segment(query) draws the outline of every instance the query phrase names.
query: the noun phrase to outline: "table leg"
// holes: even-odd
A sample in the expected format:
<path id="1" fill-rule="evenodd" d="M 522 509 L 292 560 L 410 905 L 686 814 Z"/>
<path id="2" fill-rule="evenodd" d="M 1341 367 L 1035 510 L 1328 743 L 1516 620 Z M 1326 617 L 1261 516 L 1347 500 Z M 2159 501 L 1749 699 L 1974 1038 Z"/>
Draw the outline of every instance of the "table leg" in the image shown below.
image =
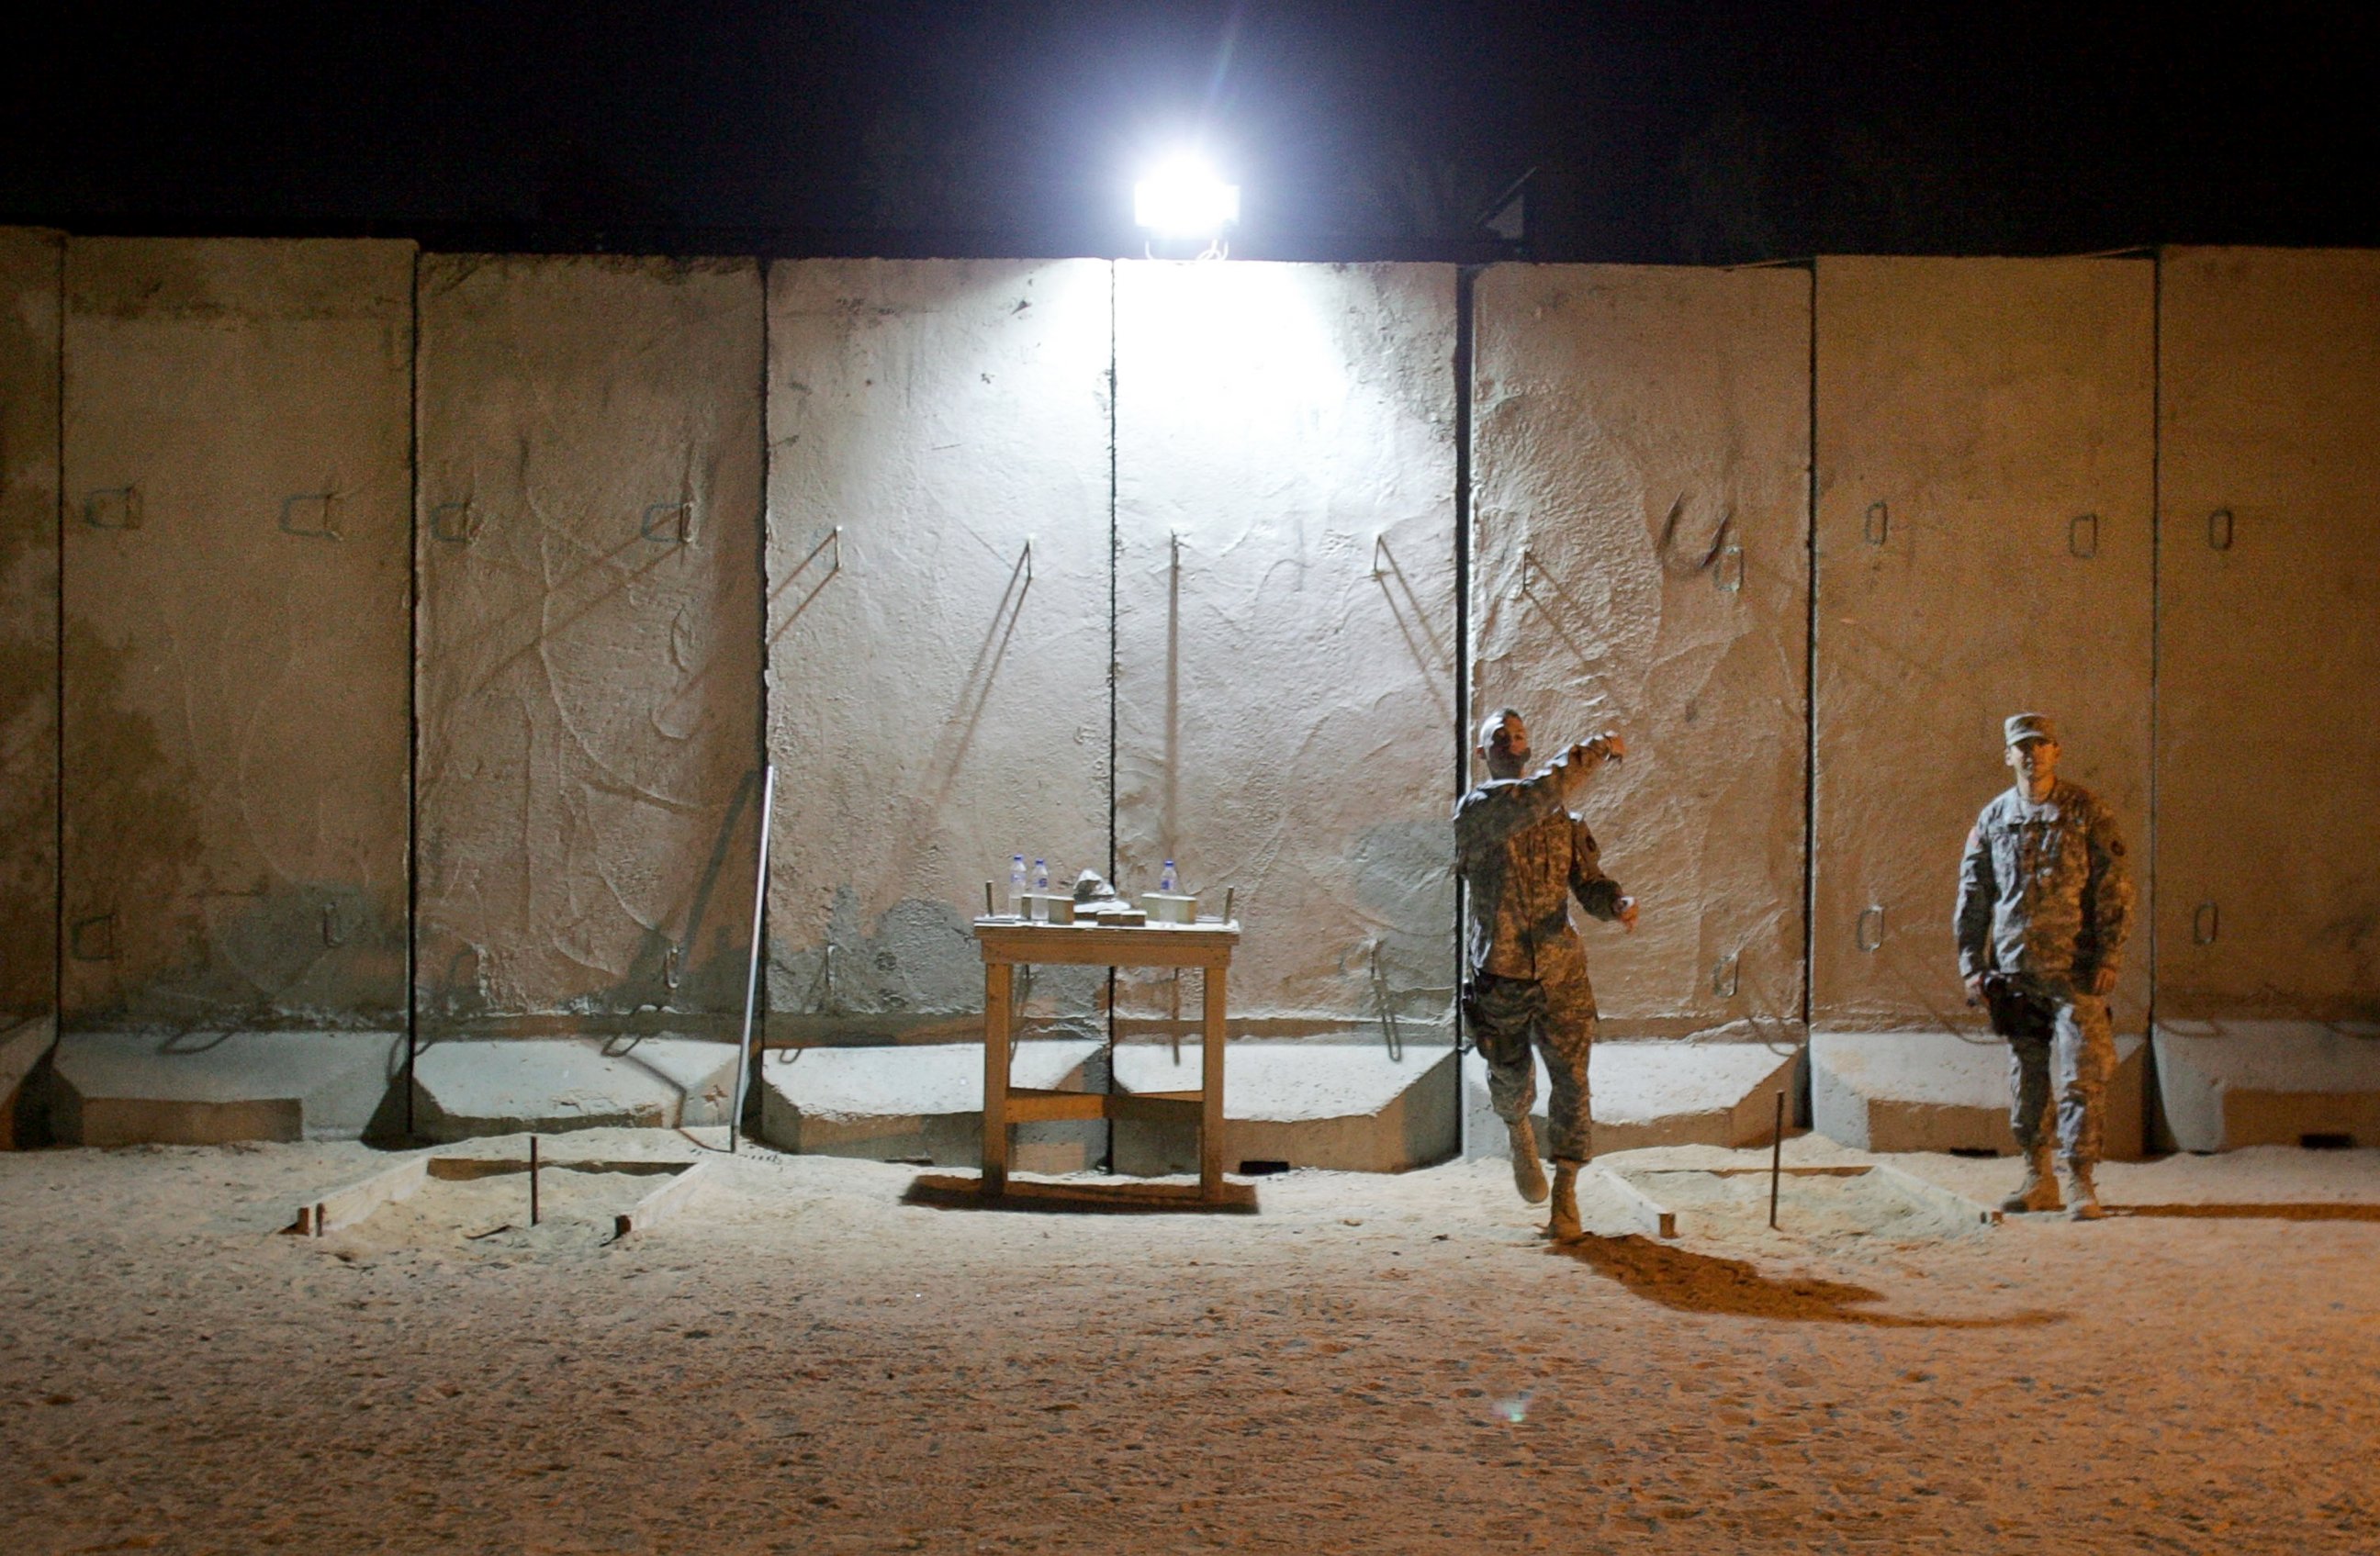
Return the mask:
<path id="1" fill-rule="evenodd" d="M 1011 1055 L 1011 1012 L 1013 965 L 1004 961 L 985 963 L 985 1064 L 981 1189 L 986 1196 L 1004 1192 L 1007 1179 L 1009 1147 L 1007 1109 Z"/>
<path id="2" fill-rule="evenodd" d="M 1203 969 L 1202 984 L 1203 1029 L 1201 1119 L 1199 1145 L 1201 1199 L 1210 1201 L 1220 1200 L 1223 1192 L 1224 1050 L 1225 1036 L 1226 970 L 1220 965 L 1212 965 Z"/>

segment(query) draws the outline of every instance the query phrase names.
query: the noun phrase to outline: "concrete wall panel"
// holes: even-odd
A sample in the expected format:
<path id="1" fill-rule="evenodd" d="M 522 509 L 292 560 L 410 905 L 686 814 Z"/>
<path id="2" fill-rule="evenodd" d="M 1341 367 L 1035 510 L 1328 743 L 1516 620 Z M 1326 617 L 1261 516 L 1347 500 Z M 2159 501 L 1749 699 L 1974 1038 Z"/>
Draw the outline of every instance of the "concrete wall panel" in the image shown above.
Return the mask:
<path id="1" fill-rule="evenodd" d="M 419 266 L 419 893 L 416 971 L 426 1029 L 534 1030 L 556 1018 L 602 1024 L 643 1010 L 662 1026 L 717 1026 L 740 1009 L 748 944 L 757 799 L 762 296 L 754 261 L 432 256 Z"/>
<path id="2" fill-rule="evenodd" d="M 1950 923 L 1961 845 L 1979 808 L 2011 780 L 2001 760 L 2001 718 L 2027 708 L 2053 715 L 2064 729 L 2065 774 L 2110 801 L 2126 829 L 2144 908 L 2150 716 L 2153 267 L 2140 260 L 1821 259 L 1816 270 L 1816 814 L 1812 972 L 1814 1024 L 1877 1030 L 1977 1025 L 1959 987 Z M 2136 938 L 2116 1001 L 2119 1027 L 2136 1031 L 2146 1006 L 2145 933 Z"/>
<path id="3" fill-rule="evenodd" d="M 1247 933 L 1231 974 L 1234 1029 L 1299 1032 L 1448 1017 L 1453 976 L 1451 873 L 1454 681 L 1452 563 L 1455 277 L 1451 267 L 1124 263 L 1117 267 L 1118 856 L 1124 889 L 1151 888 L 1167 856 L 1218 911 L 1230 887 Z M 1164 979 L 1142 1007 L 1172 1016 L 1173 981 Z"/>
<path id="4" fill-rule="evenodd" d="M 979 1027 L 983 971 L 968 929 L 990 878 L 1004 899 L 1012 854 L 1047 857 L 1055 872 L 1106 865 L 1108 824 L 1111 269 L 1098 262 L 820 260 L 774 265 L 770 277 L 769 746 L 780 772 L 770 909 L 771 1036 L 917 1035 Z M 1087 1019 L 1103 979 L 1087 970 L 1047 969 L 1033 1001 L 1041 1014 Z"/>
<path id="5" fill-rule="evenodd" d="M 2160 1015 L 2192 1019 L 2267 1016 L 2330 1019 L 2380 1017 L 2380 253 L 2197 248 L 2165 256 L 2161 304 L 2158 835 L 2158 1005 Z"/>
<path id="6" fill-rule="evenodd" d="M 58 483 L 60 328 L 63 241 L 55 233 L 0 228 L 0 1025 L 52 1008 L 55 994 L 56 904 Z"/>
<path id="7" fill-rule="evenodd" d="M 66 1020 L 69 1026 L 387 1025 L 402 1019 L 405 935 L 408 429 L 412 248 L 400 243 L 75 240 L 67 246 L 64 469 Z"/>
<path id="8" fill-rule="evenodd" d="M 1631 742 L 1628 761 L 1598 774 L 1585 805 L 1610 874 L 1641 900 L 1643 918 L 1635 935 L 1586 926 L 1607 1031 L 1654 1037 L 1801 1019 L 1803 965 L 1810 287 L 1806 273 L 1508 265 L 1487 271 L 1476 286 L 1474 448 L 1474 718 L 1507 703 L 1523 710 L 1542 757 L 1565 742 L 1613 726 Z"/>

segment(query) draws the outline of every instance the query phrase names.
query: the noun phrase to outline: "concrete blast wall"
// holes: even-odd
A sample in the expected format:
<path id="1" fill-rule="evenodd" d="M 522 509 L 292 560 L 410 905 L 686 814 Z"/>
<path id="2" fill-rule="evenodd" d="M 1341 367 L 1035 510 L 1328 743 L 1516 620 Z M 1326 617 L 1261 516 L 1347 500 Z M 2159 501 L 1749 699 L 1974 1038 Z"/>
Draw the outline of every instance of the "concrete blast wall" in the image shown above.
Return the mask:
<path id="1" fill-rule="evenodd" d="M 2001 718 L 2021 709 L 2049 713 L 2063 729 L 2063 773 L 2110 802 L 2124 828 L 2137 881 L 2147 855 L 2151 660 L 2154 265 L 2143 260 L 1820 259 L 1816 282 L 1815 832 L 1812 973 L 1814 1025 L 1869 1029 L 1979 1029 L 1959 985 L 1950 923 L 1960 849 L 1979 808 L 2011 781 L 2002 760 Z M 2140 1028 L 2149 987 L 2144 920 L 2113 1002 L 2119 1031 Z"/>
<path id="2" fill-rule="evenodd" d="M 1726 1028 L 1797 1037 L 1802 1005 L 1808 502 L 1810 283 L 1805 273 L 1511 265 L 1487 271 L 1475 291 L 1473 720 L 1502 705 L 1522 709 L 1541 759 L 1568 741 L 1616 727 L 1631 743 L 1625 763 L 1598 772 L 1585 804 L 1609 872 L 1641 900 L 1638 932 L 1586 924 L 1607 1032 L 1661 1037 Z"/>
<path id="3" fill-rule="evenodd" d="M 0 228 L 0 1029 L 20 1016 L 49 1011 L 55 997 L 56 947 L 58 464 L 62 238 L 57 234 Z"/>
<path id="4" fill-rule="evenodd" d="M 412 250 L 406 243 L 75 240 L 67 246 L 64 458 L 65 1023 L 72 1027 L 265 1025 L 382 1028 L 401 1019 L 406 926 L 407 526 Z"/>
<path id="5" fill-rule="evenodd" d="M 1456 778 L 1456 272 L 1441 266 L 848 260 L 754 261 L 439 256 L 393 243 L 87 240 L 0 231 L 0 1019 L 44 1009 L 62 967 L 66 1029 L 392 1029 L 405 1014 L 410 824 L 415 994 L 427 1034 L 725 1030 L 740 1006 L 762 754 L 780 767 L 768 955 L 772 1036 L 802 1042 L 964 1038 L 979 1030 L 981 971 L 966 923 L 1016 851 L 1148 889 L 1169 857 L 1211 912 L 1237 887 L 1233 1035 L 1442 1037 L 1455 979 L 1449 818 Z M 1949 926 L 1959 847 L 1980 805 L 2006 787 L 1999 720 L 2034 707 L 2065 726 L 2066 773 L 2110 801 L 2128 833 L 2144 914 L 2114 1006 L 2127 1031 L 2147 1008 L 2152 906 L 2160 1010 L 2182 1020 L 2380 1017 L 2380 644 L 2371 603 L 2380 585 L 2380 254 L 2189 248 L 2149 261 L 1826 259 L 1804 273 L 1500 265 L 1475 283 L 1471 704 L 1523 707 L 1543 749 L 1612 724 L 1633 747 L 1588 801 L 1611 870 L 1645 904 L 1640 934 L 1588 927 L 1613 1035 L 1773 1035 L 1806 1004 L 1819 1028 L 1970 1034 Z M 1101 972 L 1046 968 L 1019 998 L 1042 1023 L 1103 1032 Z M 1191 1012 L 1172 978 L 1125 975 L 1118 1009 L 1131 1036 Z"/>
<path id="6" fill-rule="evenodd" d="M 755 261 L 434 256 L 420 264 L 418 992 L 423 1030 L 531 1030 L 567 1015 L 575 1031 L 644 1013 L 663 1028 L 718 1026 L 739 1009 L 749 937 L 757 771 L 762 296 Z"/>
<path id="7" fill-rule="evenodd" d="M 1384 1020 L 1445 1021 L 1453 983 L 1450 816 L 1452 801 L 1455 271 L 1442 265 L 1350 267 L 1127 262 L 1116 266 L 1117 850 L 1122 887 L 1149 889 L 1168 856 L 1217 911 L 1228 887 L 1249 930 L 1230 973 L 1233 1031 L 1378 1031 Z M 1170 978 L 1146 986 L 1131 1007 L 1171 1018 L 1177 990 Z"/>
<path id="8" fill-rule="evenodd" d="M 979 1031 L 983 974 L 969 927 L 990 878 L 1005 905 L 1009 859 L 1020 850 L 1062 871 L 1107 866 L 1111 270 L 1099 262 L 828 261 L 773 266 L 770 286 L 768 606 L 769 748 L 780 773 L 770 902 L 771 1036 L 911 1035 Z M 1033 997 L 1036 1015 L 1088 1019 L 1103 978 L 1091 970 L 1045 969 Z"/>
<path id="9" fill-rule="evenodd" d="M 2175 251 L 2165 256 L 2160 307 L 2161 428 L 2157 973 L 2160 1017 L 2380 1018 L 2380 254 L 2223 249 Z"/>

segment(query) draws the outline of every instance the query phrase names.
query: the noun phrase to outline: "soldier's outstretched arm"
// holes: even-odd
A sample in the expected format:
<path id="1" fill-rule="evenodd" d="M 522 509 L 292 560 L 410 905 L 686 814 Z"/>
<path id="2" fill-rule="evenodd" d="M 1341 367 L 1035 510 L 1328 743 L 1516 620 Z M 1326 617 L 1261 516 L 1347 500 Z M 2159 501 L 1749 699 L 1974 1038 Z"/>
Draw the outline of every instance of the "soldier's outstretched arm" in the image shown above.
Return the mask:
<path id="1" fill-rule="evenodd" d="M 1488 786 L 1472 791 L 1459 802 L 1456 813 L 1458 865 L 1501 843 L 1508 836 L 1566 810 L 1572 791 L 1593 767 L 1625 753 L 1619 736 L 1608 735 L 1570 746 L 1539 772 L 1524 779 Z"/>

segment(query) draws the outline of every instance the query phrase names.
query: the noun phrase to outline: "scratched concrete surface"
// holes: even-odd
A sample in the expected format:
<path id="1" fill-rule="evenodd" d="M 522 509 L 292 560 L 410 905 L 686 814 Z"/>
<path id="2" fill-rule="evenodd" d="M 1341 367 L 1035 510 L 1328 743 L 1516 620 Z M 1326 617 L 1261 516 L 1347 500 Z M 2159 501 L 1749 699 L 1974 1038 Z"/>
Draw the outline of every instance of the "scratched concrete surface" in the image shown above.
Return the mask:
<path id="1" fill-rule="evenodd" d="M 407 655 L 412 247 L 405 242 L 74 239 L 67 244 L 64 416 L 65 1021 L 69 1027 L 387 1027 L 401 1019 L 407 908 Z"/>
<path id="2" fill-rule="evenodd" d="M 980 1031 L 983 971 L 968 926 L 991 879 L 1004 909 L 1011 856 L 1043 857 L 1060 874 L 1107 866 L 1110 268 L 1100 262 L 817 260 L 771 266 L 770 308 L 769 748 L 780 772 L 771 887 L 769 995 L 771 1038 L 927 1037 Z M 1096 970 L 1046 968 L 1025 995 L 1031 1018 L 1076 1025 L 1092 1019 L 1105 980 Z"/>
<path id="3" fill-rule="evenodd" d="M 1631 743 L 1625 763 L 1598 770 L 1584 803 L 1609 872 L 1640 900 L 1635 934 L 1584 920 L 1608 1033 L 1653 1037 L 1707 1032 L 1793 1039 L 1802 1008 L 1807 526 L 1809 282 L 1805 274 L 1605 266 L 1503 266 L 1478 282 L 1475 380 L 1474 711 L 1511 704 L 1524 712 L 1543 757 L 1562 742 L 1617 728 Z"/>
<path id="4" fill-rule="evenodd" d="M 1230 971 L 1233 1031 L 1381 1033 L 1384 1019 L 1442 1034 L 1453 986 L 1451 811 L 1454 796 L 1453 473 L 1455 277 L 1451 266 L 1138 263 L 1117 265 L 1117 848 L 1124 887 L 1149 889 L 1167 857 L 1218 911 L 1227 887 L 1249 933 Z M 1134 1014 L 1172 1021 L 1181 985 L 1152 975 L 1127 981 L 1118 998 Z"/>
<path id="5" fill-rule="evenodd" d="M 425 1031 L 499 1032 L 613 1028 L 635 1019 L 668 1031 L 722 1029 L 740 1012 L 749 941 L 757 780 L 761 288 L 754 260 L 430 256 L 421 262 L 419 564 L 419 899 L 416 967 Z"/>
<path id="6" fill-rule="evenodd" d="M 0 228 L 0 1023 L 51 1009 L 55 999 L 56 908 L 58 482 L 59 376 L 63 235 L 33 229 Z"/>
<path id="7" fill-rule="evenodd" d="M 2380 1019 L 2380 448 L 2371 411 L 2380 401 L 2380 253 L 2228 248 L 2168 251 L 2160 296 L 2159 813 L 2156 843 L 2159 1016 Z"/>
<path id="8" fill-rule="evenodd" d="M 2111 803 L 2126 832 L 2136 874 L 2148 857 L 2155 268 L 2143 259 L 1825 259 L 1816 278 L 1816 801 L 1812 952 L 1813 1024 L 1852 1029 L 1975 1030 L 1982 1019 L 1963 1007 L 1950 924 L 1961 845 L 1982 805 L 2011 781 L 2002 759 L 2002 718 L 2036 709 L 2060 721 L 2068 776 Z M 2120 1028 L 2142 1031 L 2149 980 L 2144 934 L 2128 959 L 2113 1005 Z"/>

